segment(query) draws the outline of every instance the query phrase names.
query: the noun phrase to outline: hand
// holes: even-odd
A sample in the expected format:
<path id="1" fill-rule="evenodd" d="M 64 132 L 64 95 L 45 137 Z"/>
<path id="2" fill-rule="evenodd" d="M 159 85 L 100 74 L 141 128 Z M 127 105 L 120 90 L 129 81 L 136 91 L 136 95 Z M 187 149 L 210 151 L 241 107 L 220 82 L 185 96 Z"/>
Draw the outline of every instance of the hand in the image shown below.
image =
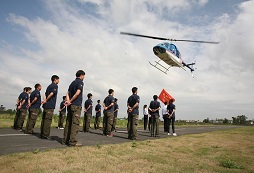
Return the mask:
<path id="1" fill-rule="evenodd" d="M 47 103 L 47 102 L 48 101 L 44 100 L 40 103 L 44 104 Z"/>
<path id="2" fill-rule="evenodd" d="M 28 108 L 32 105 L 30 104 L 29 104 L 25 107 Z"/>
<path id="3" fill-rule="evenodd" d="M 20 104 L 17 108 L 17 110 L 21 109 L 21 105 Z"/>
<path id="4" fill-rule="evenodd" d="M 69 101 L 65 101 L 64 105 L 67 106 L 71 105 L 72 103 L 68 100 Z"/>
<path id="5" fill-rule="evenodd" d="M 84 113 L 88 112 L 86 111 L 88 110 L 84 109 Z"/>
<path id="6" fill-rule="evenodd" d="M 104 107 L 104 110 L 107 110 L 108 108 L 109 107 Z"/>
<path id="7" fill-rule="evenodd" d="M 133 111 L 131 108 L 129 109 L 128 110 L 129 113 Z"/>

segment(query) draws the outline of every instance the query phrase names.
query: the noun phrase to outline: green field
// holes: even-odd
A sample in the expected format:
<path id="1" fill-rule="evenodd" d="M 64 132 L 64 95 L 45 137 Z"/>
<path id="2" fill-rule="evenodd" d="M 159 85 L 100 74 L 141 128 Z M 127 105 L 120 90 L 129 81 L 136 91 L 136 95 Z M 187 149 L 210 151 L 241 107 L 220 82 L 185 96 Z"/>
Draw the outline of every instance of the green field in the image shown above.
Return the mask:
<path id="1" fill-rule="evenodd" d="M 14 116 L 16 115 L 12 114 L 0 114 L 0 128 L 10 128 L 12 125 L 13 127 Z M 127 120 L 125 119 L 118 119 L 117 124 L 116 126 L 119 128 L 123 128 L 127 127 Z M 211 124 L 199 122 L 200 123 L 193 123 L 179 122 L 174 123 L 178 126 L 181 125 L 181 126 L 184 125 L 211 125 Z M 58 115 L 55 114 L 52 119 L 52 127 L 57 127 L 58 125 Z M 42 115 L 39 115 L 36 123 L 35 128 L 39 128 L 41 124 Z M 139 127 L 143 127 L 143 121 L 141 120 L 139 120 Z M 91 127 L 93 127 L 94 121 L 94 116 L 91 120 Z M 83 123 L 83 116 L 81 119 L 81 126 Z M 28 115 L 24 123 L 24 127 L 25 126 L 27 119 Z M 101 128 L 102 126 L 102 118 L 101 120 Z M 163 125 L 163 122 L 161 122 L 160 125 Z"/>
<path id="2" fill-rule="evenodd" d="M 0 114 L 0 128 L 11 128 L 9 127 L 13 126 L 14 116 L 16 115 L 6 114 Z M 52 123 L 51 127 L 57 127 L 58 125 L 58 120 L 59 116 L 55 114 L 52 119 Z M 123 119 L 117 121 L 117 127 L 126 127 L 127 125 L 127 120 Z M 42 115 L 39 115 L 36 123 L 35 128 L 39 128 L 41 124 Z M 94 121 L 94 116 L 91 120 L 91 125 L 89 126 L 93 127 Z M 82 116 L 80 125 L 82 125 L 84 120 Z M 28 116 L 27 115 L 24 124 L 25 127 L 26 123 Z M 101 120 L 101 128 L 102 126 L 102 118 Z"/>
<path id="3" fill-rule="evenodd" d="M 254 173 L 254 127 L 241 127 L 243 128 L 232 129 L 200 134 L 195 134 L 154 140 L 138 141 L 119 144 L 88 146 L 77 148 L 54 149 L 43 151 L 36 150 L 32 152 L 20 153 L 0 156 L 0 163 L 1 167 L 0 172 L 17 172 L 24 173 L 31 172 L 35 173 L 62 172 L 82 172 L 95 173 L 106 172 L 127 173 L 131 172 L 136 173 L 163 173 L 172 172 L 187 173 L 198 172 L 240 173 Z"/>

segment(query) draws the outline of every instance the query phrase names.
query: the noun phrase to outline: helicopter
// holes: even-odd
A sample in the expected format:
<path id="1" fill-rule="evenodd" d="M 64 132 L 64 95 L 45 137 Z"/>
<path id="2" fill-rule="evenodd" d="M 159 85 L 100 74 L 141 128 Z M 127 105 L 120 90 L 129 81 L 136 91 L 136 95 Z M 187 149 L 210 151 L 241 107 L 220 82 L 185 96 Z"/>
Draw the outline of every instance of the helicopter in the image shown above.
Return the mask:
<path id="1" fill-rule="evenodd" d="M 153 47 L 153 50 L 154 54 L 161 60 L 155 61 L 155 64 L 153 64 L 150 62 L 149 61 L 150 65 L 151 65 L 159 70 L 164 73 L 167 74 L 167 73 L 171 67 L 177 67 L 181 68 L 186 71 L 187 70 L 183 67 L 187 67 L 191 72 L 193 78 L 194 77 L 193 75 L 195 62 L 189 63 L 185 63 L 182 58 L 179 50 L 176 46 L 176 45 L 171 42 L 175 41 L 190 42 L 199 43 L 218 44 L 220 42 L 203 41 L 190 40 L 178 39 L 165 38 L 161 37 L 157 37 L 145 35 L 136 34 L 132 33 L 124 32 L 120 32 L 120 34 L 147 38 L 160 40 L 169 41 L 172 43 L 166 42 L 160 43 Z M 166 67 L 160 63 L 160 61 L 164 61 L 168 66 L 169 67 Z"/>

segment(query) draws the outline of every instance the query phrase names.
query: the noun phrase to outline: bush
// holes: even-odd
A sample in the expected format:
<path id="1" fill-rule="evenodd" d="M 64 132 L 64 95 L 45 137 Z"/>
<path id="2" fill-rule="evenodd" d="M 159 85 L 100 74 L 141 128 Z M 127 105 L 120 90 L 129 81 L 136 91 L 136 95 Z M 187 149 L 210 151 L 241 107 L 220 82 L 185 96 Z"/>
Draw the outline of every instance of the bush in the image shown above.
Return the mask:
<path id="1" fill-rule="evenodd" d="M 239 165 L 238 165 L 234 162 L 232 160 L 228 159 L 229 160 L 224 160 L 220 161 L 220 166 L 231 169 L 243 169 L 243 167 Z"/>

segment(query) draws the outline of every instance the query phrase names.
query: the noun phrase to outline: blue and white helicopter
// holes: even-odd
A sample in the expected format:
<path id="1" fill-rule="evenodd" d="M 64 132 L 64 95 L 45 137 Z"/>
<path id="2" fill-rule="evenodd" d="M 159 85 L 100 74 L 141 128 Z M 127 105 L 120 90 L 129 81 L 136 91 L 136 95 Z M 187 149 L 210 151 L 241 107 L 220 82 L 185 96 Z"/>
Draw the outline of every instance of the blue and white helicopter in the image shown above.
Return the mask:
<path id="1" fill-rule="evenodd" d="M 178 67 L 183 69 L 186 71 L 184 67 L 185 67 L 189 68 L 193 77 L 193 73 L 194 69 L 193 67 L 195 64 L 195 62 L 189 63 L 185 63 L 182 58 L 180 52 L 176 46 L 174 44 L 166 42 L 163 42 L 153 47 L 153 51 L 156 56 L 161 59 L 159 61 L 155 61 L 156 64 L 152 64 L 150 61 L 149 63 L 154 67 L 166 74 L 169 70 L 170 67 Z M 218 44 L 219 42 L 202 41 L 188 40 L 182 40 L 184 39 L 179 40 L 167 38 L 150 36 L 137 34 L 130 33 L 124 32 L 120 32 L 120 34 L 135 36 L 140 37 L 155 39 L 159 40 L 172 41 L 193 42 L 197 43 L 201 43 Z M 168 68 L 164 66 L 160 63 L 161 60 L 170 66 Z"/>

